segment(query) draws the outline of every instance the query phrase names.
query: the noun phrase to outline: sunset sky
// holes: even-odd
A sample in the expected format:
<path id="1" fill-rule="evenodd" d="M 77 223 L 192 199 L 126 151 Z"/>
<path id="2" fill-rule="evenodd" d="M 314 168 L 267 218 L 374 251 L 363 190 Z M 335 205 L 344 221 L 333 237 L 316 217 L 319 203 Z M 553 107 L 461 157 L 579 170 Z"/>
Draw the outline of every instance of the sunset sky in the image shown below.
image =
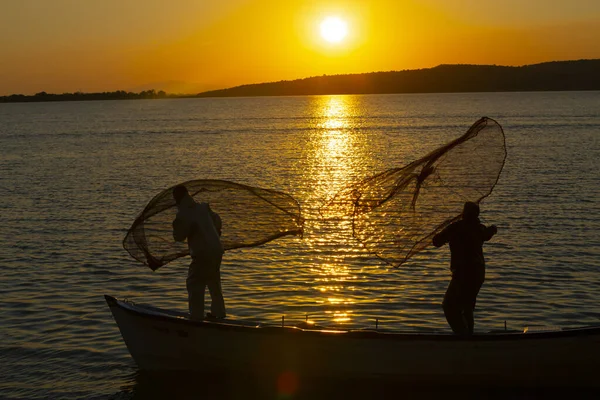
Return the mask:
<path id="1" fill-rule="evenodd" d="M 520 65 L 556 60 L 600 58 L 600 1 L 596 0 L 328 0 L 318 1 L 276 0 L 3 0 L 0 14 L 0 95 L 16 93 L 95 91 L 162 89 L 172 92 L 195 92 L 250 83 L 294 79 L 326 74 L 337 74 L 424 68 L 454 63 Z M 327 41 L 321 31 L 321 24 L 327 17 L 335 17 L 345 25 L 345 36 L 336 42 Z"/>

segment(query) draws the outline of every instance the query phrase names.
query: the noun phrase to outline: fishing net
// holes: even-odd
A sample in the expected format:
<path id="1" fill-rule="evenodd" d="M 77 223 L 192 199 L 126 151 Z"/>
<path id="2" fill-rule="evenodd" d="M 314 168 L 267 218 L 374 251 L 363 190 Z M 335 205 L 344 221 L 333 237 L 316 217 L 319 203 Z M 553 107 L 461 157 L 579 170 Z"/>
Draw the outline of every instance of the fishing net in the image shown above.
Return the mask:
<path id="1" fill-rule="evenodd" d="M 501 126 L 492 119 L 484 117 L 476 122 L 464 135 L 444 145 L 425 156 L 401 168 L 393 168 L 346 187 L 336 194 L 320 211 L 324 217 L 352 218 L 353 235 L 371 252 L 389 264 L 397 267 L 430 244 L 432 237 L 449 224 L 459 219 L 465 202 L 470 201 L 478 203 L 484 198 L 490 195 L 498 180 L 506 158 L 505 136 Z"/>
<path id="2" fill-rule="evenodd" d="M 225 250 L 257 246 L 287 235 L 301 235 L 303 231 L 303 220 L 298 202 L 291 196 L 278 191 L 258 188 L 221 180 L 194 180 L 183 183 L 195 201 L 208 203 L 211 209 L 221 217 L 222 223 L 221 241 Z M 152 199 L 135 220 L 123 240 L 123 246 L 132 257 L 154 270 L 178 258 L 189 254 L 187 243 L 175 242 L 173 238 L 172 222 L 175 218 L 177 210 L 172 187 L 162 191 Z"/>

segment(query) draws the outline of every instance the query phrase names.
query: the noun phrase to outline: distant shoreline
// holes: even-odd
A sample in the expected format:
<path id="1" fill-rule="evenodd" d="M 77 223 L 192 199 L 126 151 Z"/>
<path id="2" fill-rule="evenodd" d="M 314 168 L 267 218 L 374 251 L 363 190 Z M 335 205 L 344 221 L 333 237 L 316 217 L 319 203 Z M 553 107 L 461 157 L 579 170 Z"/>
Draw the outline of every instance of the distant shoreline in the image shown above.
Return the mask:
<path id="1" fill-rule="evenodd" d="M 154 99 L 181 98 L 197 97 L 194 94 L 188 95 L 169 94 L 163 91 L 147 90 L 149 91 L 135 92 L 118 91 L 112 92 L 86 93 L 81 92 L 57 94 L 42 92 L 32 95 L 15 94 L 7 96 L 0 96 L 0 103 L 19 103 L 42 102 L 80 101 L 115 100 L 131 100 Z"/>
<path id="2" fill-rule="evenodd" d="M 243 85 L 225 89 L 208 91 L 197 94 L 169 94 L 163 91 L 149 90 L 137 93 L 122 91 L 95 93 L 75 93 L 53 94 L 42 92 L 32 95 L 20 95 L 0 96 L 0 103 L 70 101 L 188 98 L 229 97 L 254 97 L 277 96 L 375 94 L 506 92 L 579 91 L 600 90 L 600 59 L 592 60 L 559 61 L 516 67 L 489 65 L 440 65 L 434 68 L 411 70 L 338 75 L 326 75 L 295 80 Z"/>

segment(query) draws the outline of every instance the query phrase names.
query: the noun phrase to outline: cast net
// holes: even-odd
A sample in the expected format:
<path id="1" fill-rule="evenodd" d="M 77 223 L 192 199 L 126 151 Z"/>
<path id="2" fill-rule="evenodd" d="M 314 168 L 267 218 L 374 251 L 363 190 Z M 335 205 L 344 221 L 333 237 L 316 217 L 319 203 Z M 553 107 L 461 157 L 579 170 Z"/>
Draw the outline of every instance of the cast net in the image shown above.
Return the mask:
<path id="1" fill-rule="evenodd" d="M 320 211 L 324 217 L 352 218 L 353 235 L 371 252 L 389 264 L 397 267 L 406 262 L 409 258 L 429 245 L 433 236 L 451 223 L 459 219 L 466 201 L 478 202 L 490 195 L 498 180 L 506 158 L 505 136 L 502 127 L 492 119 L 485 117 L 479 120 L 462 136 L 444 145 L 425 156 L 401 168 L 393 168 L 346 187 L 336 194 Z"/>
<path id="2" fill-rule="evenodd" d="M 287 235 L 301 235 L 303 231 L 303 220 L 298 202 L 289 195 L 278 191 L 253 187 L 222 180 L 194 180 L 183 183 L 195 201 L 208 203 L 211 209 L 221 217 L 222 223 L 221 241 L 225 250 L 257 246 Z M 135 220 L 123 240 L 123 246 L 132 257 L 154 270 L 178 258 L 189 254 L 187 243 L 175 242 L 173 238 L 172 224 L 178 210 L 172 194 L 174 186 L 164 190 L 152 199 Z"/>

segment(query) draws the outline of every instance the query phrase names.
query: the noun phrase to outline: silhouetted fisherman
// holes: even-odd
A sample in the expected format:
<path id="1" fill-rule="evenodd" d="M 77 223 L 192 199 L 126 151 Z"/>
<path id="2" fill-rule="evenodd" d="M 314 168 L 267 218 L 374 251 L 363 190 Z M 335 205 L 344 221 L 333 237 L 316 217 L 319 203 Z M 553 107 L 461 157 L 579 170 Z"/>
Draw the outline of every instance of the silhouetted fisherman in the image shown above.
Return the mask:
<path id="1" fill-rule="evenodd" d="M 482 247 L 484 242 L 488 241 L 498 232 L 495 225 L 487 227 L 479 222 L 479 206 L 473 202 L 466 202 L 464 205 L 462 219 L 451 224 L 438 234 L 433 237 L 433 246 L 440 247 L 449 242 L 451 254 L 451 266 L 452 278 L 443 300 L 443 307 L 446 318 L 454 333 L 459 334 L 472 334 L 474 329 L 474 318 L 473 314 L 476 303 L 476 298 L 485 279 L 485 262 Z"/>
<path id="2" fill-rule="evenodd" d="M 204 319 L 204 299 L 206 286 L 208 286 L 211 297 L 211 311 L 206 318 L 225 318 L 226 312 L 221 286 L 220 267 L 224 249 L 220 241 L 221 227 L 221 219 L 218 214 L 212 211 L 208 203 L 197 203 L 190 195 L 186 187 L 178 184 L 173 190 L 173 196 L 176 202 L 178 210 L 176 218 L 173 222 L 173 236 L 175 241 L 183 242 L 187 239 L 190 254 L 192 261 L 189 267 L 186 284 L 188 292 L 188 300 L 191 319 L 200 320 Z"/>

